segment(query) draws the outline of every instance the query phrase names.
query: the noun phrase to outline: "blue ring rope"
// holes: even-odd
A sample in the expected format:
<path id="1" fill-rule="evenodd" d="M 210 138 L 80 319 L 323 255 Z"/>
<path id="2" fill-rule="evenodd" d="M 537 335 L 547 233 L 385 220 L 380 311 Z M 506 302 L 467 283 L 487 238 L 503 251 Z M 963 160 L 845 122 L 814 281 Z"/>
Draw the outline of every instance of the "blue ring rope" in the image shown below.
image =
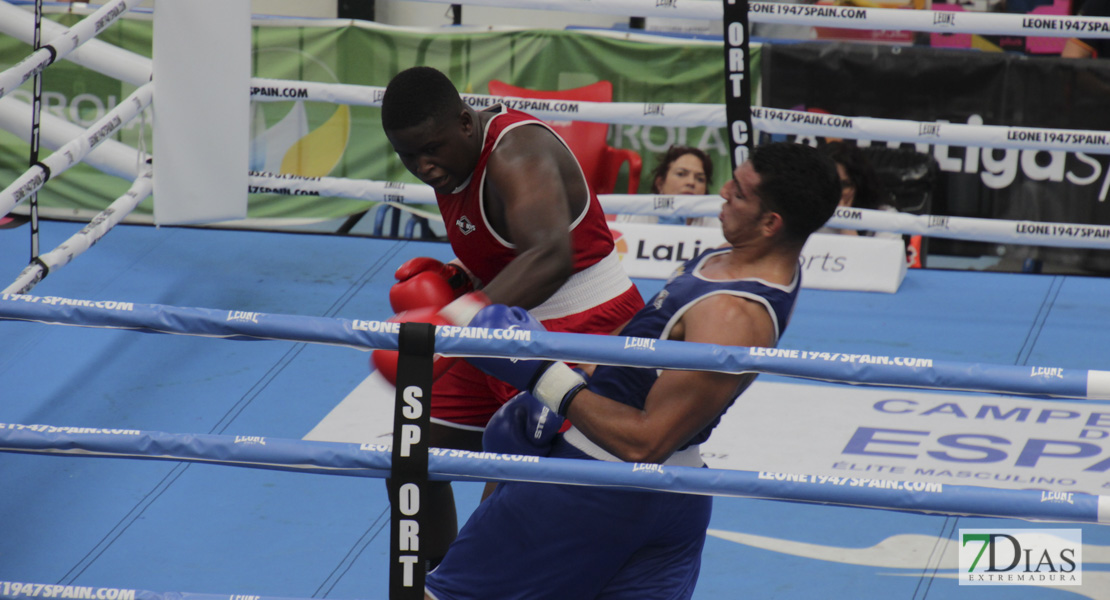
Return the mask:
<path id="1" fill-rule="evenodd" d="M 1056 367 L 1019 366 L 934 360 L 927 358 L 724 346 L 684 342 L 550 332 L 512 331 L 440 326 L 436 330 L 436 351 L 443 355 L 557 359 L 575 362 L 725 372 L 755 372 L 837 382 L 934 389 L 989 392 L 1080 399 L 1110 400 L 1110 372 Z M 292 315 L 10 294 L 0 294 L 0 319 L 248 340 L 276 340 L 337 345 L 361 349 L 396 349 L 398 324 L 381 321 Z"/>
<path id="2" fill-rule="evenodd" d="M 433 448 L 429 457 L 429 478 L 441 480 L 516 481 L 616 487 L 717 496 L 786 500 L 945 515 L 970 515 L 1088 523 L 1110 523 L 1110 497 L 1071 491 L 1064 499 L 1035 490 L 1011 490 L 962 485 L 668 466 L 509 455 Z M 281 438 L 203 434 L 175 434 L 151 431 L 61 427 L 45 425 L 0 424 L 0 451 L 26 453 L 182 461 L 299 472 L 381 478 L 390 474 L 391 449 L 389 445 L 307 441 Z"/>

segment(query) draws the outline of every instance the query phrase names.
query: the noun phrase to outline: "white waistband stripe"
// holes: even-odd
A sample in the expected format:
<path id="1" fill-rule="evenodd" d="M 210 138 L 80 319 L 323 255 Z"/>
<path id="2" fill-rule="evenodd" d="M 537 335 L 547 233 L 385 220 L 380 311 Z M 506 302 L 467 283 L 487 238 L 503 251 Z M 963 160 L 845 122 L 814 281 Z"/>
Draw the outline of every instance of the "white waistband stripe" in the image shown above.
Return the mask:
<path id="1" fill-rule="evenodd" d="M 625 462 L 599 446 L 590 440 L 579 430 L 575 427 L 571 427 L 564 435 L 564 440 L 594 459 L 609 462 Z M 667 466 L 701 467 L 705 466 L 701 457 L 699 445 L 693 445 L 671 455 L 662 465 Z"/>
<path id="2" fill-rule="evenodd" d="M 631 280 L 621 265 L 619 255 L 615 251 L 597 263 L 571 276 L 568 280 L 555 294 L 542 304 L 528 311 L 540 321 L 570 316 L 600 305 L 622 294 L 632 286 Z"/>

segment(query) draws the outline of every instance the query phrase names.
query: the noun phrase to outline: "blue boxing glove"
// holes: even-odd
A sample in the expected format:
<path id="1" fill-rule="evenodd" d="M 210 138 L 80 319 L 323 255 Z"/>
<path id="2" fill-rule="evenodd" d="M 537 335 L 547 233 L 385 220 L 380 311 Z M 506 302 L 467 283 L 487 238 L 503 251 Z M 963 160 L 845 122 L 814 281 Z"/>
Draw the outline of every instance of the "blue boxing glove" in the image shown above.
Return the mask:
<path id="1" fill-rule="evenodd" d="M 471 357 L 466 360 L 484 372 L 509 384 L 521 391 L 530 392 L 537 399 L 560 416 L 565 416 L 571 400 L 587 384 L 583 377 L 564 363 L 544 360 L 525 360 L 483 357 Z M 478 312 L 470 322 L 468 327 L 484 327 L 494 329 L 516 329 L 538 331 L 545 331 L 544 326 L 523 308 L 500 305 L 491 305 Z"/>
<path id="2" fill-rule="evenodd" d="M 565 421 L 528 392 L 521 392 L 508 401 L 495 413 L 486 426 L 483 436 L 483 447 L 485 451 L 498 453 L 537 456 L 548 456 L 555 438 Z"/>

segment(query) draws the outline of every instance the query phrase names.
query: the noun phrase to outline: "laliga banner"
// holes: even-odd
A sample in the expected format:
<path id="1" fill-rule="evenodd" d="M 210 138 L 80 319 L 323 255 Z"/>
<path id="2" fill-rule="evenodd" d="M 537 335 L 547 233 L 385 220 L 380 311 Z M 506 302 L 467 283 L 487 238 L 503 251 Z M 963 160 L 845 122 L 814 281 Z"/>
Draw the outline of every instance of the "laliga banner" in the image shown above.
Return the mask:
<path id="1" fill-rule="evenodd" d="M 750 60 L 748 8 L 748 0 L 724 0 L 725 43 L 726 81 L 726 111 L 733 170 L 745 161 L 753 145 L 751 117 L 751 99 L 749 71 Z"/>
<path id="2" fill-rule="evenodd" d="M 904 243 L 901 239 L 852 236 L 832 234 L 813 234 L 802 249 L 801 265 L 804 288 L 895 293 L 904 279 L 907 267 Z M 624 270 L 633 278 L 667 279 L 679 265 L 706 250 L 724 245 L 725 241 L 719 228 L 611 222 L 610 226 Z"/>
<path id="3" fill-rule="evenodd" d="M 935 215 L 1091 225 L 1110 224 L 1110 111 L 1106 110 L 1106 91 L 1110 85 L 1110 60 L 1086 61 L 1045 57 L 1033 60 L 1010 53 L 966 52 L 916 46 L 888 48 L 858 44 L 778 44 L 761 49 L 772 68 L 764 70 L 760 90 L 765 107 L 755 113 L 780 125 L 783 118 L 815 125 L 811 133 L 781 131 L 770 136 L 774 139 L 816 141 L 815 136 L 861 140 L 872 145 L 910 146 L 934 159 L 937 172 L 929 213 Z M 1008 257 L 1036 257 L 1065 266 L 1103 270 L 1110 269 L 1110 253 L 1076 248 L 1039 248 L 1023 245 L 1005 250 Z M 991 127 L 1001 134 L 999 141 L 1029 144 L 1029 149 L 995 148 L 952 143 L 948 133 L 967 128 Z M 967 242 L 933 238 L 929 250 L 939 254 L 979 253 L 984 250 Z M 916 134 L 902 135 L 892 127 L 882 132 L 881 119 L 902 119 L 917 122 Z M 1104 132 L 1075 135 L 1060 130 Z M 898 142 L 883 134 L 897 134 Z"/>

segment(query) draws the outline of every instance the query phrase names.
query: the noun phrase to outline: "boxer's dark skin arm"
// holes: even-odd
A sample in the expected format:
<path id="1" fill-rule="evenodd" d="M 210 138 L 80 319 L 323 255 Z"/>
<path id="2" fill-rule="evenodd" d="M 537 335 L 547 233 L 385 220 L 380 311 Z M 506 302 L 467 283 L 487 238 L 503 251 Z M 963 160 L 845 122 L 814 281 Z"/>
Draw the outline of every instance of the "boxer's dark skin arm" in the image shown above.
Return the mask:
<path id="1" fill-rule="evenodd" d="M 508 132 L 488 159 L 484 201 L 486 212 L 494 232 L 516 246 L 517 257 L 484 287 L 484 291 L 494 303 L 531 308 L 541 304 L 561 287 L 573 272 L 573 255 L 570 231 L 572 216 L 580 214 L 589 198 L 589 192 L 574 155 L 548 130 L 540 126 L 525 125 Z"/>

